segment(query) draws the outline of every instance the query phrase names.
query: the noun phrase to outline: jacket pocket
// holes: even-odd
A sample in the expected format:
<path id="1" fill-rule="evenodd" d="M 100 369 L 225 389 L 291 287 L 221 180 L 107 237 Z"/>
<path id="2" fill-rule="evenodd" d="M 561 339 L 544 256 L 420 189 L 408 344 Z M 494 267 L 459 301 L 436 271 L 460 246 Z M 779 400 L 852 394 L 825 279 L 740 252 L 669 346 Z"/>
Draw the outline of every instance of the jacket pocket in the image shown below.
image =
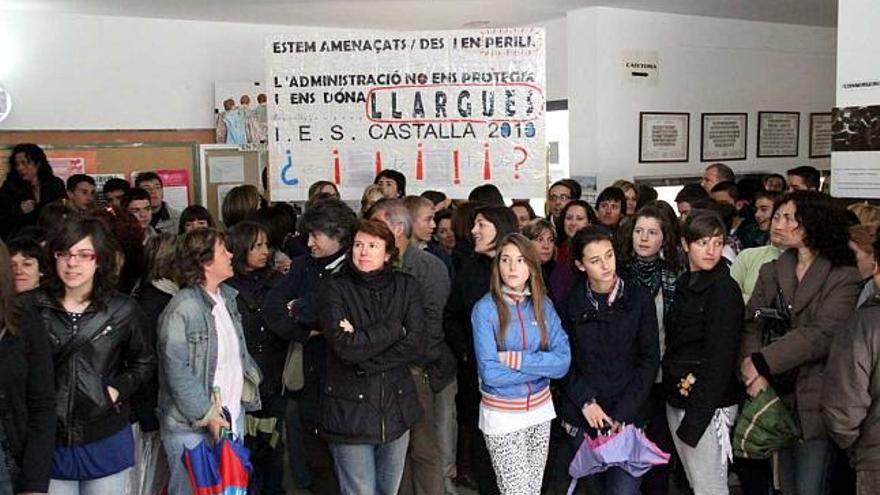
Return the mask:
<path id="1" fill-rule="evenodd" d="M 195 329 L 191 331 L 187 328 L 186 336 L 190 366 L 198 372 L 203 366 L 207 357 L 207 332 L 203 329 Z"/>
<path id="2" fill-rule="evenodd" d="M 75 417 L 82 418 L 94 418 L 100 416 L 111 407 L 110 399 L 102 376 L 96 372 L 92 364 L 85 357 L 79 356 L 76 359 L 75 381 L 72 392 L 74 396 L 73 412 Z"/>
<path id="3" fill-rule="evenodd" d="M 402 430 L 408 429 L 418 422 L 422 415 L 423 411 L 418 399 L 418 395 L 415 388 L 415 384 L 410 373 L 407 373 L 404 377 L 393 384 L 391 391 L 394 397 L 395 407 L 398 409 Z"/>
<path id="4" fill-rule="evenodd" d="M 355 387 L 340 387 L 334 384 L 326 384 L 323 389 L 324 393 L 321 401 L 322 427 L 328 434 L 349 437 L 356 437 L 360 438 L 374 436 L 378 438 L 380 429 L 379 424 L 381 419 L 374 408 L 370 406 L 366 388 L 362 389 Z M 375 422 L 375 426 L 370 425 Z"/>

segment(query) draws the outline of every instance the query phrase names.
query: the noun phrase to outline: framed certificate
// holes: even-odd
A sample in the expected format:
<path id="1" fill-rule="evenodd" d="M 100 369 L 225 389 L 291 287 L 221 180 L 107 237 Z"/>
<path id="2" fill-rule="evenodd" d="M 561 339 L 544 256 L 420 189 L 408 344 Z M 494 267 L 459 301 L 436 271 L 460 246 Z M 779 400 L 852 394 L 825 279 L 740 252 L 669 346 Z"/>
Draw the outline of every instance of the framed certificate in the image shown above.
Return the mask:
<path id="1" fill-rule="evenodd" d="M 810 158 L 822 158 L 831 156 L 832 144 L 832 113 L 810 113 L 810 138 L 809 142 Z"/>
<path id="2" fill-rule="evenodd" d="M 747 156 L 747 133 L 748 113 L 702 113 L 701 118 L 701 161 L 726 161 L 745 160 Z"/>
<path id="3" fill-rule="evenodd" d="M 640 112 L 639 157 L 639 163 L 678 162 L 689 162 L 689 113 L 649 112 Z"/>
<path id="4" fill-rule="evenodd" d="M 800 112 L 778 112 L 764 111 L 758 113 L 758 136 L 757 157 L 761 158 L 784 157 L 798 157 L 799 129 Z"/>

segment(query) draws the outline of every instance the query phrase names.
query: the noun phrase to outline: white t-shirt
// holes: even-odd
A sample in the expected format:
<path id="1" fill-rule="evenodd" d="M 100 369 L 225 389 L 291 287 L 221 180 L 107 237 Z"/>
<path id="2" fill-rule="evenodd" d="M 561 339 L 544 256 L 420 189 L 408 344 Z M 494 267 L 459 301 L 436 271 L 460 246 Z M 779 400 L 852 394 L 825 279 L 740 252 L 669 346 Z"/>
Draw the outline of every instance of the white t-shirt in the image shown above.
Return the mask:
<path id="1" fill-rule="evenodd" d="M 527 428 L 552 420 L 556 417 L 554 405 L 552 400 L 548 400 L 534 409 L 527 411 L 516 412 L 508 411 L 501 411 L 485 406 L 481 401 L 479 413 L 479 428 L 485 435 L 503 435 Z"/>
<path id="2" fill-rule="evenodd" d="M 227 309 L 223 298 L 218 290 L 218 294 L 209 294 L 215 302 L 212 312 L 217 332 L 218 344 L 217 362 L 214 377 L 214 386 L 219 387 L 222 405 L 228 408 L 231 416 L 233 432 L 238 436 L 243 432 L 235 431 L 236 420 L 241 412 L 241 400 L 243 388 L 243 373 L 238 336 L 232 319 Z"/>

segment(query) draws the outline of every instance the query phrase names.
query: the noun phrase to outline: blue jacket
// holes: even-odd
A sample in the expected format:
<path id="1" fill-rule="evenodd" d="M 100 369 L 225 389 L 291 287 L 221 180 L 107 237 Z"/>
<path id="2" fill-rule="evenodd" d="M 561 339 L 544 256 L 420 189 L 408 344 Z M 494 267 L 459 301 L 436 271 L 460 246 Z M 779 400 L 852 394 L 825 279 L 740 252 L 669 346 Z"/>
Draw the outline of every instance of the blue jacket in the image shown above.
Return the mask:
<path id="1" fill-rule="evenodd" d="M 540 348 L 540 331 L 531 298 L 527 296 L 521 300 L 506 297 L 510 320 L 504 342 L 499 345 L 496 340 L 499 324 L 497 309 L 491 293 L 487 293 L 475 305 L 471 316 L 477 366 L 481 383 L 482 402 L 485 406 L 507 411 L 529 410 L 550 400 L 550 378 L 560 379 L 567 373 L 571 359 L 569 343 L 558 316 L 549 298 L 544 297 L 544 312 L 548 334 L 549 348 L 545 350 Z M 504 357 L 499 357 L 500 351 L 508 351 Z"/>
<path id="2" fill-rule="evenodd" d="M 174 432 L 203 431 L 210 421 L 221 415 L 220 406 L 211 399 L 217 360 L 218 340 L 212 310 L 215 301 L 200 287 L 185 287 L 174 296 L 160 316 L 158 326 L 159 384 L 159 415 L 162 427 Z M 258 366 L 248 352 L 236 299 L 238 292 L 227 284 L 220 284 L 219 290 L 225 302 L 238 336 L 244 381 L 241 401 L 244 411 L 260 410 L 261 405 L 258 387 L 262 377 Z"/>

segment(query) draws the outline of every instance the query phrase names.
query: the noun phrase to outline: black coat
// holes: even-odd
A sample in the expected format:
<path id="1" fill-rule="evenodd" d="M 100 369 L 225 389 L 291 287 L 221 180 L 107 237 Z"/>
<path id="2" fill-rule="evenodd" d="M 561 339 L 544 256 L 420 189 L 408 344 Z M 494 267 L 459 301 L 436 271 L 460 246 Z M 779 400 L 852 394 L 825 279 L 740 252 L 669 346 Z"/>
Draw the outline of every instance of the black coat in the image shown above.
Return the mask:
<path id="1" fill-rule="evenodd" d="M 269 330 L 262 309 L 263 303 L 268 293 L 283 277 L 271 267 L 253 273 L 237 275 L 225 282 L 238 291 L 237 301 L 248 351 L 260 368 L 263 378 L 259 388 L 262 402 L 267 403 L 270 396 L 280 394 L 282 390 L 282 374 L 289 345 L 288 342 Z"/>
<path id="2" fill-rule="evenodd" d="M 695 447 L 711 421 L 716 409 L 737 404 L 742 397 L 742 389 L 738 376 L 738 360 L 743 328 L 744 306 L 740 288 L 730 276 L 725 264 L 720 261 L 712 271 L 685 272 L 676 282 L 675 299 L 665 320 L 666 350 L 663 360 L 663 385 L 667 402 L 673 407 L 685 410 L 685 416 L 676 433 L 686 444 Z M 681 395 L 678 390 L 679 380 L 692 373 L 696 379 L 688 396 Z"/>
<path id="3" fill-rule="evenodd" d="M 476 377 L 476 366 L 474 356 L 473 331 L 471 324 L 471 314 L 475 303 L 488 292 L 490 287 L 492 257 L 476 254 L 462 259 L 460 268 L 456 270 L 456 276 L 452 283 L 450 295 L 444 313 L 444 329 L 447 341 L 456 357 L 466 370 L 470 370 Z"/>
<path id="4" fill-rule="evenodd" d="M 42 207 L 50 203 L 66 197 L 66 188 L 64 183 L 60 178 L 52 176 L 50 180 L 40 185 L 40 199 L 32 212 L 26 214 L 22 212 L 20 205 L 23 201 L 35 199 L 30 182 L 6 180 L 0 188 L 0 206 L 2 210 L 0 214 L 4 221 L 0 225 L 0 233 L 10 239 L 21 227 L 36 225 Z"/>
<path id="5" fill-rule="evenodd" d="M 94 304 L 90 305 L 76 324 L 71 324 L 66 311 L 42 289 L 34 292 L 34 306 L 42 317 L 52 344 L 55 367 L 56 413 L 57 422 L 56 441 L 58 445 L 71 446 L 87 444 L 113 435 L 128 425 L 130 417 L 129 399 L 138 388 L 152 377 L 156 370 L 156 351 L 148 342 L 145 316 L 134 299 L 117 292 L 110 297 L 104 309 L 97 309 Z M 73 341 L 75 335 L 89 338 L 88 342 L 74 349 L 66 345 Z M 116 404 L 112 403 L 107 390 L 108 385 L 120 392 Z"/>
<path id="6" fill-rule="evenodd" d="M 310 336 L 310 331 L 319 330 L 318 315 L 320 311 L 317 298 L 320 285 L 335 270 L 341 266 L 341 257 L 345 255 L 341 252 L 320 259 L 309 255 L 303 255 L 292 259 L 290 271 L 267 294 L 263 303 L 263 313 L 270 330 L 285 341 L 297 341 L 303 343 L 303 367 L 304 385 L 302 390 L 287 395 L 299 401 L 301 420 L 311 428 L 316 427 L 320 419 L 319 398 L 324 383 L 326 355 L 326 344 L 323 335 Z M 287 306 L 292 302 L 290 310 Z"/>
<path id="7" fill-rule="evenodd" d="M 321 326 L 328 345 L 326 379 L 321 400 L 321 433 L 330 443 L 381 444 L 397 439 L 414 425 L 422 414 L 409 365 L 419 359 L 426 343 L 421 286 L 412 276 L 387 268 L 364 275 L 347 262 L 345 268 L 322 284 L 320 291 Z M 339 325 L 346 318 L 354 328 L 354 332 L 344 332 Z"/>
<path id="8" fill-rule="evenodd" d="M 563 324 L 568 332 L 572 348 L 573 363 L 564 383 L 561 404 L 561 416 L 573 426 L 587 427 L 582 411 L 585 404 L 595 399 L 609 417 L 616 421 L 645 425 L 650 415 L 649 395 L 660 364 L 658 326 L 654 301 L 646 289 L 638 285 L 625 283 L 610 307 L 606 299 L 600 303 L 597 311 L 588 299 L 586 281 L 580 278 L 568 295 L 567 303 L 561 312 Z"/>
<path id="9" fill-rule="evenodd" d="M 21 470 L 14 482 L 14 492 L 44 492 L 48 490 L 55 440 L 55 396 L 53 367 L 50 344 L 46 332 L 38 318 L 31 317 L 21 321 L 17 335 L 7 333 L 0 341 L 0 419 L 5 437 L 2 447 Z"/>
<path id="10" fill-rule="evenodd" d="M 139 423 L 143 431 L 148 432 L 159 430 L 159 423 L 156 413 L 158 402 L 158 394 L 159 388 L 158 373 L 154 373 L 151 378 L 142 384 L 132 396 L 130 401 L 133 414 L 133 420 Z M 146 318 L 145 335 L 150 349 L 157 349 L 157 327 L 159 317 L 170 301 L 173 295 L 158 289 L 151 283 L 147 283 L 140 288 L 137 300 Z"/>

